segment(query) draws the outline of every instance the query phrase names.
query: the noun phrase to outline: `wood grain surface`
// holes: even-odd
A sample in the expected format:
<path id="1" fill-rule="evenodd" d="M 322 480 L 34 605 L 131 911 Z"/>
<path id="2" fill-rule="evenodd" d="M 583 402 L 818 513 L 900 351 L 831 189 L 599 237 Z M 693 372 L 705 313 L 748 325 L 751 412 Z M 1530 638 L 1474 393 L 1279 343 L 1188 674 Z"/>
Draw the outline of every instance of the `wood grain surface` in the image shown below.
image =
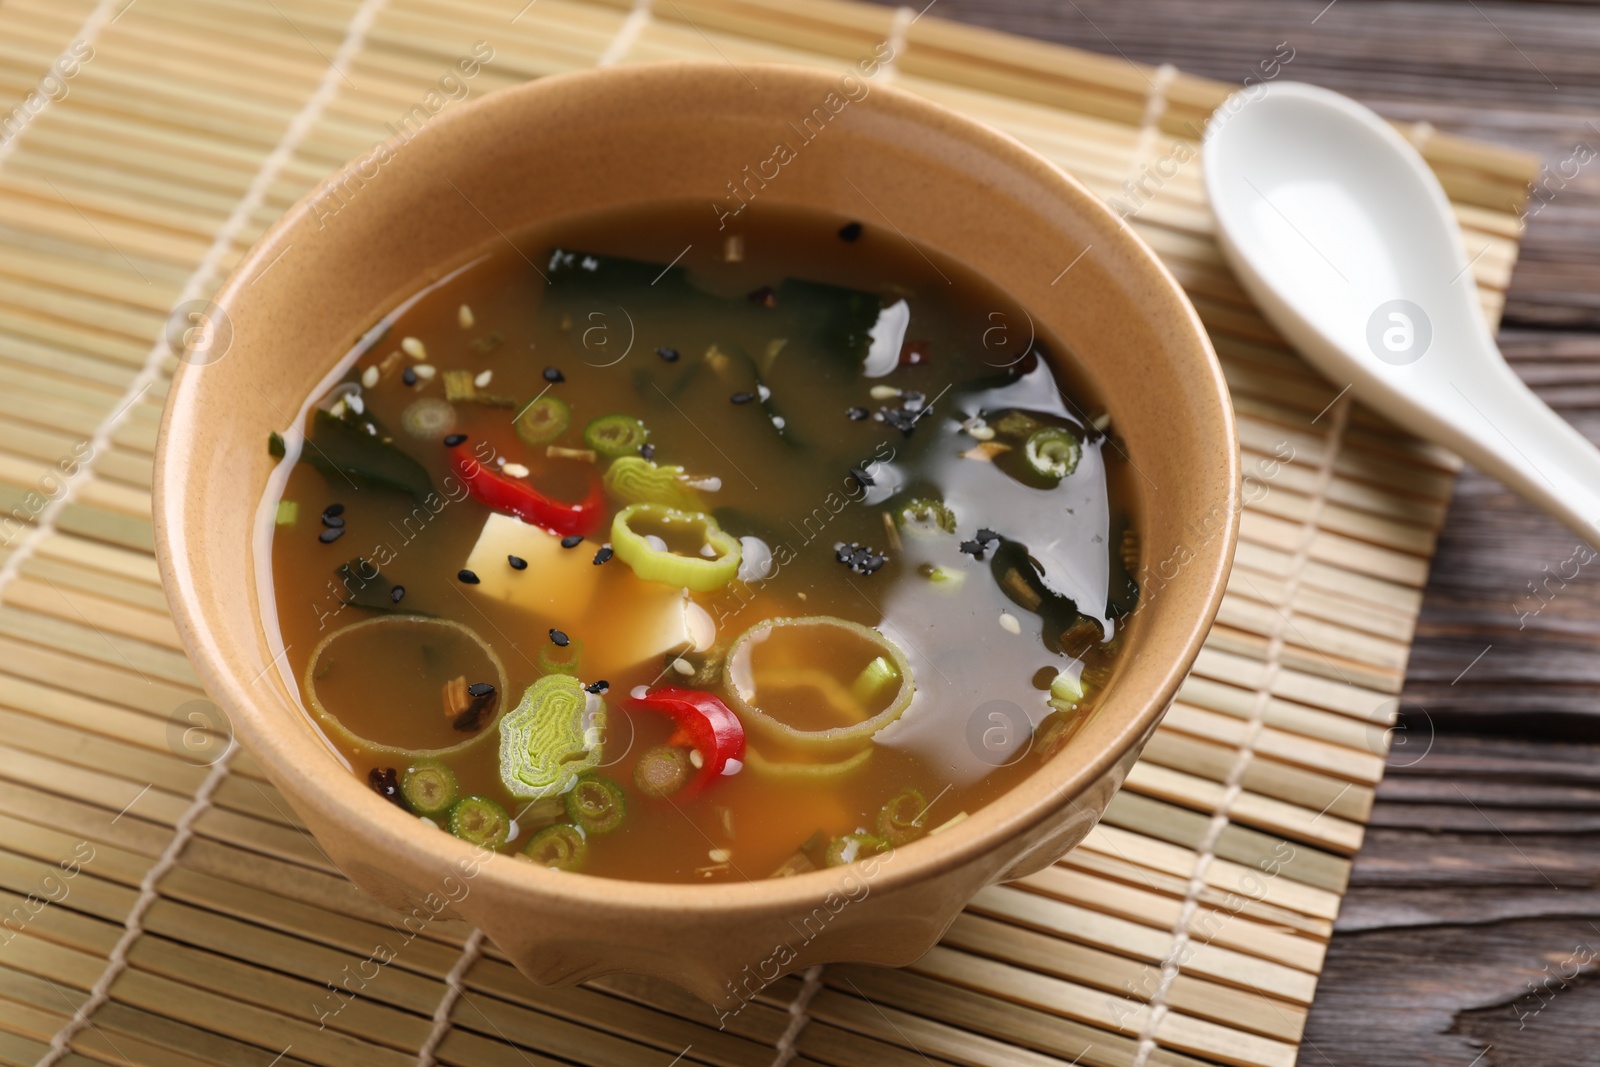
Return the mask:
<path id="1" fill-rule="evenodd" d="M 1299 1062 L 1307 1066 L 1600 1064 L 1600 623 L 1600 566 L 1567 530 L 1470 468 L 1459 483 L 1427 590 L 1405 690 L 1403 724 L 1330 950 Z M 938 15 L 1236 82 L 1283 41 L 1296 52 L 1284 76 L 1339 89 L 1394 119 L 1429 121 L 1440 129 L 1537 151 L 1547 168 L 1532 206 L 1499 340 L 1509 360 L 1538 393 L 1593 440 L 1600 440 L 1600 7 L 1576 3 L 1217 0 L 936 0 Z"/>

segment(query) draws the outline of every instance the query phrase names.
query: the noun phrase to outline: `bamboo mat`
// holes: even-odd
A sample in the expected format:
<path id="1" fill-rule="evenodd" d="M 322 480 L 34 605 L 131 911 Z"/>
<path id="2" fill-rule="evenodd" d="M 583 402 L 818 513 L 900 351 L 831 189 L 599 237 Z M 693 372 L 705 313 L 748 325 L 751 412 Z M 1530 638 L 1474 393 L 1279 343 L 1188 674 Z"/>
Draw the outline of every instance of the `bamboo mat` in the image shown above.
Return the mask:
<path id="1" fill-rule="evenodd" d="M 559 0 L 0 0 L 0 748 L 0 1062 L 8 1064 L 388 1064 L 1063 1065 L 1291 1064 L 1384 760 L 1429 561 L 1457 462 L 1361 410 L 1287 351 L 1220 263 L 1194 154 L 1198 132 L 1229 86 L 881 7 L 811 0 L 659 0 L 650 6 Z M 893 81 L 1011 132 L 1114 201 L 1190 292 L 1221 354 L 1238 414 L 1246 472 L 1256 477 L 1228 596 L 1192 678 L 1100 826 L 1063 862 L 1020 883 L 984 890 L 933 953 L 902 971 L 835 965 L 783 980 L 719 1032 L 708 1009 L 664 983 L 617 977 L 566 990 L 536 989 L 460 923 L 437 922 L 378 974 L 364 962 L 397 922 L 336 872 L 246 754 L 208 765 L 207 707 L 169 619 L 151 553 L 150 455 L 172 360 L 161 336 L 170 309 L 209 292 L 271 221 L 342 161 L 364 151 L 482 40 L 495 54 L 467 84 L 473 95 L 559 70 L 680 57 L 790 61 L 842 68 L 888 38 L 897 52 Z M 1497 321 L 1516 254 L 1522 196 L 1536 160 L 1423 130 L 1410 130 L 1453 198 L 1490 323 Z"/>

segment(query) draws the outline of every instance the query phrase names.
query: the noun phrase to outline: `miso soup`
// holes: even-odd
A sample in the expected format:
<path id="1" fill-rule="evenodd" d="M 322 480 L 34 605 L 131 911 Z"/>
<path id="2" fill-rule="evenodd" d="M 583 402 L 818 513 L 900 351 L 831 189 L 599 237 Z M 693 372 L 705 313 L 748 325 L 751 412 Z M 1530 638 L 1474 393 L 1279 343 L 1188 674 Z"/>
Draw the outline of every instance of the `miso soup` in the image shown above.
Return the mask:
<path id="1" fill-rule="evenodd" d="M 721 231 L 701 204 L 576 219 L 488 244 L 476 258 L 427 283 L 370 329 L 270 447 L 282 460 L 263 510 L 277 631 L 308 716 L 353 772 L 389 801 L 445 832 L 557 869 L 649 881 L 755 880 L 850 862 L 942 832 L 1066 748 L 1103 700 L 1138 599 L 1135 491 L 1107 414 L 1062 350 L 1021 307 L 981 277 L 886 226 L 755 205 Z"/>

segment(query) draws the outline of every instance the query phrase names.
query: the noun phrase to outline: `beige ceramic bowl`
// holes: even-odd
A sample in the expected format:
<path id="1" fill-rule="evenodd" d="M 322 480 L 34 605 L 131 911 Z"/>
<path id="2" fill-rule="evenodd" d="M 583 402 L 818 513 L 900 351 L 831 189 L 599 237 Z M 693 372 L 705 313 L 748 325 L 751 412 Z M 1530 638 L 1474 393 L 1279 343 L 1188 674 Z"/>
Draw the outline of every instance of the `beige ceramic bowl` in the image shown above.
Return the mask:
<path id="1" fill-rule="evenodd" d="M 1234 549 L 1239 475 L 1232 411 L 1218 365 L 1193 308 L 1154 255 L 1088 191 L 1016 141 L 912 95 L 841 72 L 706 63 L 629 67 L 549 77 L 437 116 L 389 161 L 343 172 L 340 200 L 300 203 L 262 239 L 216 298 L 233 334 L 222 359 L 182 366 L 170 393 L 157 457 L 155 518 L 160 565 L 186 646 L 207 686 L 244 742 L 344 873 L 380 900 L 405 912 L 447 896 L 455 913 L 481 927 L 535 982 L 560 984 L 615 971 L 664 976 L 729 1009 L 780 974 L 831 960 L 905 964 L 925 952 L 979 888 L 1045 867 L 1083 838 L 1101 814 L 1186 675 L 1217 609 Z M 646 884 L 557 872 L 495 856 L 472 873 L 472 849 L 388 804 L 334 761 L 270 663 L 253 582 L 252 518 L 273 464 L 264 443 L 377 315 L 473 251 L 540 220 L 660 200 L 717 199 L 817 107 L 840 111 L 759 193 L 760 198 L 884 223 L 971 266 L 1011 293 L 1082 359 L 1141 475 L 1144 597 L 1116 683 L 1077 742 L 1008 794 L 942 834 L 910 844 L 877 864 L 744 884 Z"/>

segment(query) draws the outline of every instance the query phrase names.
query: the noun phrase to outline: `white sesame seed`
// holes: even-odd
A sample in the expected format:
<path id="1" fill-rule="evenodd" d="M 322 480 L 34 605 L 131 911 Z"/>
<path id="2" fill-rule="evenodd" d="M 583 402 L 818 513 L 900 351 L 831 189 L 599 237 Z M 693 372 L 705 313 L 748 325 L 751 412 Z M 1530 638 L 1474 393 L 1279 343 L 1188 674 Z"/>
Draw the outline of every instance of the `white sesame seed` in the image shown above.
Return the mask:
<path id="1" fill-rule="evenodd" d="M 379 383 L 380 373 L 378 365 L 371 365 L 364 370 L 361 377 L 362 386 L 367 389 L 371 389 Z"/>
<path id="2" fill-rule="evenodd" d="M 704 767 L 704 755 L 697 749 L 691 749 L 689 755 L 689 762 L 697 769 Z"/>
<path id="3" fill-rule="evenodd" d="M 675 659 L 671 665 L 674 670 L 683 675 L 688 676 L 695 674 L 694 666 L 686 660 L 680 657 Z"/>
<path id="4" fill-rule="evenodd" d="M 471 329 L 475 324 L 475 317 L 470 307 L 465 304 L 461 304 L 458 309 L 458 323 L 462 329 Z"/>
<path id="5" fill-rule="evenodd" d="M 426 364 L 415 367 L 414 371 L 419 380 L 431 380 L 435 376 L 436 368 L 430 364 Z"/>
<path id="6" fill-rule="evenodd" d="M 421 822 L 430 826 L 436 829 L 440 829 L 439 824 L 432 819 L 426 816 L 419 817 Z"/>
<path id="7" fill-rule="evenodd" d="M 786 422 L 782 416 L 774 415 L 771 417 L 771 421 L 775 428 L 781 430 L 785 428 Z"/>
<path id="8" fill-rule="evenodd" d="M 519 835 L 519 828 L 516 821 L 513 819 L 509 821 L 507 835 L 507 841 L 514 841 Z"/>
<path id="9" fill-rule="evenodd" d="M 486 370 L 475 376 L 473 381 L 476 388 L 484 388 L 489 385 L 493 377 L 493 370 Z"/>
<path id="10" fill-rule="evenodd" d="M 763 402 L 770 398 L 771 391 L 767 386 L 758 383 L 757 390 L 758 398 Z"/>
<path id="11" fill-rule="evenodd" d="M 636 685 L 630 692 L 630 696 L 634 699 L 643 699 L 649 694 L 649 687 L 646 685 Z"/>
<path id="12" fill-rule="evenodd" d="M 358 415 L 364 414 L 364 402 L 359 395 L 351 394 L 345 398 L 343 402 L 351 411 Z"/>
<path id="13" fill-rule="evenodd" d="M 724 244 L 724 258 L 725 262 L 733 263 L 742 262 L 744 257 L 744 239 L 742 235 L 734 234 L 727 237 Z"/>
<path id="14" fill-rule="evenodd" d="M 708 857 L 713 861 L 719 863 L 727 862 L 731 857 L 731 853 L 727 850 L 719 848 L 714 848 L 708 851 Z"/>
<path id="15" fill-rule="evenodd" d="M 427 354 L 424 344 L 419 338 L 408 336 L 401 340 L 401 349 L 408 355 L 417 360 L 427 360 Z"/>
<path id="16" fill-rule="evenodd" d="M 743 763 L 740 759 L 730 757 L 725 763 L 722 772 L 723 776 L 730 776 L 739 773 L 743 767 Z M 731 822 L 731 812 L 729 814 L 727 822 Z M 731 827 L 729 827 L 729 833 L 732 837 Z"/>
<path id="17" fill-rule="evenodd" d="M 885 400 L 897 398 L 901 395 L 901 390 L 896 387 L 888 385 L 875 385 L 870 390 L 869 394 L 873 400 Z"/>
<path id="18" fill-rule="evenodd" d="M 1000 626 L 1008 632 L 1014 635 L 1021 634 L 1021 626 L 1019 621 L 1016 617 L 1009 613 L 1003 612 L 999 617 Z"/>
<path id="19" fill-rule="evenodd" d="M 518 478 L 526 478 L 530 473 L 530 469 L 520 463 L 508 462 L 503 465 L 502 470 L 507 476 Z"/>

